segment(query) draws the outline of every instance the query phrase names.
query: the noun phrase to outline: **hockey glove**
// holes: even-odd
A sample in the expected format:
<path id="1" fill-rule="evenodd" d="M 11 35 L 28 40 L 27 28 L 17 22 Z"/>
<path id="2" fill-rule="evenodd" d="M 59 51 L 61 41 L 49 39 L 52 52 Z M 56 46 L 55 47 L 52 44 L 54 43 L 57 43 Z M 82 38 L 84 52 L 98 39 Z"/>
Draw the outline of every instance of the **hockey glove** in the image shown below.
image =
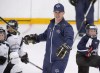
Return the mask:
<path id="1" fill-rule="evenodd" d="M 90 2 L 93 1 L 94 4 L 97 0 L 96 0 L 89 0 Z"/>
<path id="2" fill-rule="evenodd" d="M 0 56 L 0 65 L 3 65 L 6 61 L 6 57 Z"/>
<path id="3" fill-rule="evenodd" d="M 93 49 L 91 46 L 88 50 L 87 54 L 86 52 L 86 57 L 90 57 L 92 55 Z"/>
<path id="4" fill-rule="evenodd" d="M 23 38 L 23 42 L 26 44 L 33 43 L 34 45 L 37 41 L 38 35 L 36 34 L 29 34 L 31 35 L 27 35 Z"/>
<path id="5" fill-rule="evenodd" d="M 27 52 L 25 55 L 21 57 L 21 61 L 25 63 L 26 65 L 29 61 Z"/>
<path id="6" fill-rule="evenodd" d="M 57 57 L 61 58 L 62 60 L 64 58 L 67 53 L 69 53 L 72 48 L 67 44 L 65 43 L 63 44 L 58 48 L 56 53 Z"/>
<path id="7" fill-rule="evenodd" d="M 77 2 L 77 0 L 69 0 L 70 3 L 74 6 L 76 6 Z"/>

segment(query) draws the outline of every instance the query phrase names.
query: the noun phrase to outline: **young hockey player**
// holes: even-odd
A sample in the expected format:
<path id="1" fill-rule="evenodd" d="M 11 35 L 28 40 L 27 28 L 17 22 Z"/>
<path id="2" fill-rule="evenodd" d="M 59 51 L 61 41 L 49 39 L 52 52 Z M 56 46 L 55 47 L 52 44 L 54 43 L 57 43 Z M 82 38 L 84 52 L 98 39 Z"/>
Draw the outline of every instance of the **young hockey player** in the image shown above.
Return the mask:
<path id="1" fill-rule="evenodd" d="M 16 33 L 18 32 L 16 32 L 18 29 L 18 24 L 16 20 L 12 20 L 8 21 L 9 26 L 8 24 L 7 26 L 7 33 L 8 31 L 7 38 L 7 42 L 9 43 L 10 47 L 10 52 L 16 52 L 14 51 L 18 52 L 20 57 L 21 57 L 21 61 L 27 63 L 28 61 L 28 57 L 27 53 L 23 51 L 23 47 L 22 44 L 23 46 L 23 41 L 21 36 Z"/>
<path id="2" fill-rule="evenodd" d="M 91 24 L 92 25 L 88 24 L 86 27 L 86 35 L 83 37 L 82 38 L 78 44 L 77 46 L 78 50 L 77 51 L 76 60 L 78 67 L 78 73 L 89 73 L 89 66 L 95 67 L 99 67 L 99 71 L 100 69 L 100 56 L 98 56 L 98 46 L 100 41 L 97 39 L 97 35 L 98 31 L 97 33 L 97 27 L 96 26 Z"/>
<path id="3" fill-rule="evenodd" d="M 9 47 L 8 43 L 6 41 L 6 33 L 4 29 L 0 28 L 0 73 L 4 73 L 3 72 L 7 64 L 8 60 Z"/>
<path id="4" fill-rule="evenodd" d="M 64 7 L 61 3 L 57 3 L 54 7 L 54 19 L 51 20 L 49 25 L 47 29 L 46 28 L 45 32 L 39 35 L 35 34 L 27 35 L 24 37 L 24 39 L 27 45 L 29 43 L 27 42 L 32 42 L 34 45 L 34 43 L 38 43 L 42 41 L 46 41 L 46 51 L 44 60 L 43 69 L 43 73 L 64 73 L 66 67 L 68 62 L 69 54 L 71 52 L 67 51 L 67 49 L 71 49 L 67 47 L 71 47 L 73 43 L 73 40 L 74 34 L 72 26 L 63 18 L 65 17 L 63 17 L 65 12 L 64 11 Z M 67 54 L 65 53 L 68 52 Z M 59 52 L 58 50 L 59 48 Z"/>
<path id="5" fill-rule="evenodd" d="M 7 25 L 7 32 L 9 33 L 7 34 L 7 41 L 9 43 L 9 46 L 10 46 L 10 53 L 12 53 L 12 52 L 18 52 L 19 56 L 21 58 L 21 61 L 27 64 L 28 63 L 28 54 L 27 53 L 23 51 L 22 45 L 23 45 L 23 41 L 21 36 L 17 34 L 17 32 L 16 32 L 18 30 L 18 24 L 16 20 L 10 20 L 10 21 L 8 21 L 8 23 L 9 25 Z M 8 64 L 5 70 L 7 70 L 12 67 L 9 67 L 10 65 Z M 9 62 L 9 63 L 11 63 Z M 6 71 L 5 72 L 6 73 Z M 10 60 L 9 60 L 10 61 Z"/>
<path id="6" fill-rule="evenodd" d="M 3 73 L 23 73 L 22 69 L 20 63 L 21 65 L 21 60 L 20 60 L 18 52 L 11 52 L 9 56 L 10 57 L 10 61 L 5 69 Z"/>
<path id="7" fill-rule="evenodd" d="M 86 20 L 85 21 L 84 20 L 84 15 L 86 14 L 87 10 L 88 9 L 91 2 L 93 1 L 95 4 L 96 0 L 69 0 L 71 4 L 75 6 L 76 16 L 76 23 L 77 29 L 79 33 L 80 38 L 81 37 L 86 33 L 85 28 L 87 24 L 87 23 L 92 24 L 94 23 L 94 3 L 92 6 L 87 16 L 86 15 Z M 83 25 L 82 23 L 84 21 Z"/>

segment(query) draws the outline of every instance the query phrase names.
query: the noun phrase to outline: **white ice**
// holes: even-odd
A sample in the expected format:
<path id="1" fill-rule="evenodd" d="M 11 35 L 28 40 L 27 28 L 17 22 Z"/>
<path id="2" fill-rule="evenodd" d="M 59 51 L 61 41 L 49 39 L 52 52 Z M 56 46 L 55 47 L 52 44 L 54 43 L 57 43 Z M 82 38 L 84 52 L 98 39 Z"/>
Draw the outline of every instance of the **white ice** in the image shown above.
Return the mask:
<path id="1" fill-rule="evenodd" d="M 41 67 L 42 69 L 43 62 L 45 51 L 45 42 L 41 42 L 39 43 L 32 45 L 34 44 L 25 45 L 24 43 L 24 50 L 28 53 L 29 57 L 29 60 L 35 64 Z M 77 46 L 76 48 L 78 41 L 81 39 L 78 35 L 73 45 L 73 48 L 70 54 L 70 55 L 67 67 L 66 68 L 65 73 L 78 73 L 78 68 L 76 62 L 76 56 Z M 28 34 L 32 34 L 36 33 L 39 34 L 43 32 L 44 32 L 44 31 L 47 27 L 47 25 L 29 25 L 25 24 L 27 25 L 19 25 L 19 31 L 21 32 L 21 36 L 24 36 Z M 42 71 L 34 66 L 30 64 L 26 64 L 22 63 L 23 73 L 42 73 Z M 90 69 L 89 73 L 99 73 L 99 72 L 98 68 L 96 68 L 90 67 Z M 74 29 L 75 34 L 75 36 L 77 32 L 76 28 L 76 25 L 72 25 Z M 98 29 L 98 34 L 99 32 L 98 36 L 100 39 L 100 35 L 99 37 L 100 33 L 99 34 L 100 30 L 100 25 L 97 25 Z M 0 25 L 0 27 L 4 27 L 5 29 L 5 25 Z"/>

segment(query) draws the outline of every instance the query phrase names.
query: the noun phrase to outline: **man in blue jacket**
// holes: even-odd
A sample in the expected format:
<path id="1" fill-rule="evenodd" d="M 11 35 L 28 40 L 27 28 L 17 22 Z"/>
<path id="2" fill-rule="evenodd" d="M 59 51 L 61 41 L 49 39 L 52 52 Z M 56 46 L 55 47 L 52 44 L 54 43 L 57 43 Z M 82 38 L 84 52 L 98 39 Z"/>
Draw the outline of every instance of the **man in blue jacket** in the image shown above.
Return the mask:
<path id="1" fill-rule="evenodd" d="M 31 41 L 33 44 L 36 43 L 43 41 L 46 41 L 46 51 L 44 60 L 43 69 L 43 73 L 64 73 L 66 67 L 68 62 L 69 54 L 69 51 L 66 50 L 69 49 L 65 47 L 71 47 L 73 44 L 73 40 L 74 34 L 72 26 L 65 20 L 63 16 L 65 12 L 64 10 L 64 6 L 61 4 L 59 3 L 55 5 L 54 8 L 54 19 L 51 20 L 50 23 L 44 33 L 40 34 L 39 35 L 35 34 L 26 35 L 23 40 L 25 40 L 23 41 L 27 44 Z M 65 53 L 61 53 L 61 55 L 64 54 L 64 55 L 63 58 L 59 57 L 57 57 L 57 51 L 60 53 L 58 50 L 59 49 L 65 49 L 66 52 L 68 52 L 68 53 L 65 54 Z"/>

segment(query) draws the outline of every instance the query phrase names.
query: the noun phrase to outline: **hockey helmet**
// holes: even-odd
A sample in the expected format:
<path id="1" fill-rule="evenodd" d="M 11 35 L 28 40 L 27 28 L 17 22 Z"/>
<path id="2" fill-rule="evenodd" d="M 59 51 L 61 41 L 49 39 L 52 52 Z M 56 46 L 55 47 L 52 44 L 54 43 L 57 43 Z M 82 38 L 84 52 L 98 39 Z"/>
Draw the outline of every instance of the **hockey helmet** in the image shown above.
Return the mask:
<path id="1" fill-rule="evenodd" d="M 95 25 L 91 24 L 87 24 L 86 27 L 86 34 L 90 35 L 89 34 L 89 29 L 91 29 L 96 30 L 96 35 L 98 33 L 97 30 L 97 27 Z"/>
<path id="2" fill-rule="evenodd" d="M 15 20 L 10 20 L 9 22 L 8 20 L 7 28 L 7 32 L 11 34 L 16 34 L 16 30 L 18 30 L 18 22 Z"/>
<path id="3" fill-rule="evenodd" d="M 18 30 L 18 22 L 15 20 L 9 20 L 7 25 L 7 29 L 10 27 L 16 30 Z"/>

